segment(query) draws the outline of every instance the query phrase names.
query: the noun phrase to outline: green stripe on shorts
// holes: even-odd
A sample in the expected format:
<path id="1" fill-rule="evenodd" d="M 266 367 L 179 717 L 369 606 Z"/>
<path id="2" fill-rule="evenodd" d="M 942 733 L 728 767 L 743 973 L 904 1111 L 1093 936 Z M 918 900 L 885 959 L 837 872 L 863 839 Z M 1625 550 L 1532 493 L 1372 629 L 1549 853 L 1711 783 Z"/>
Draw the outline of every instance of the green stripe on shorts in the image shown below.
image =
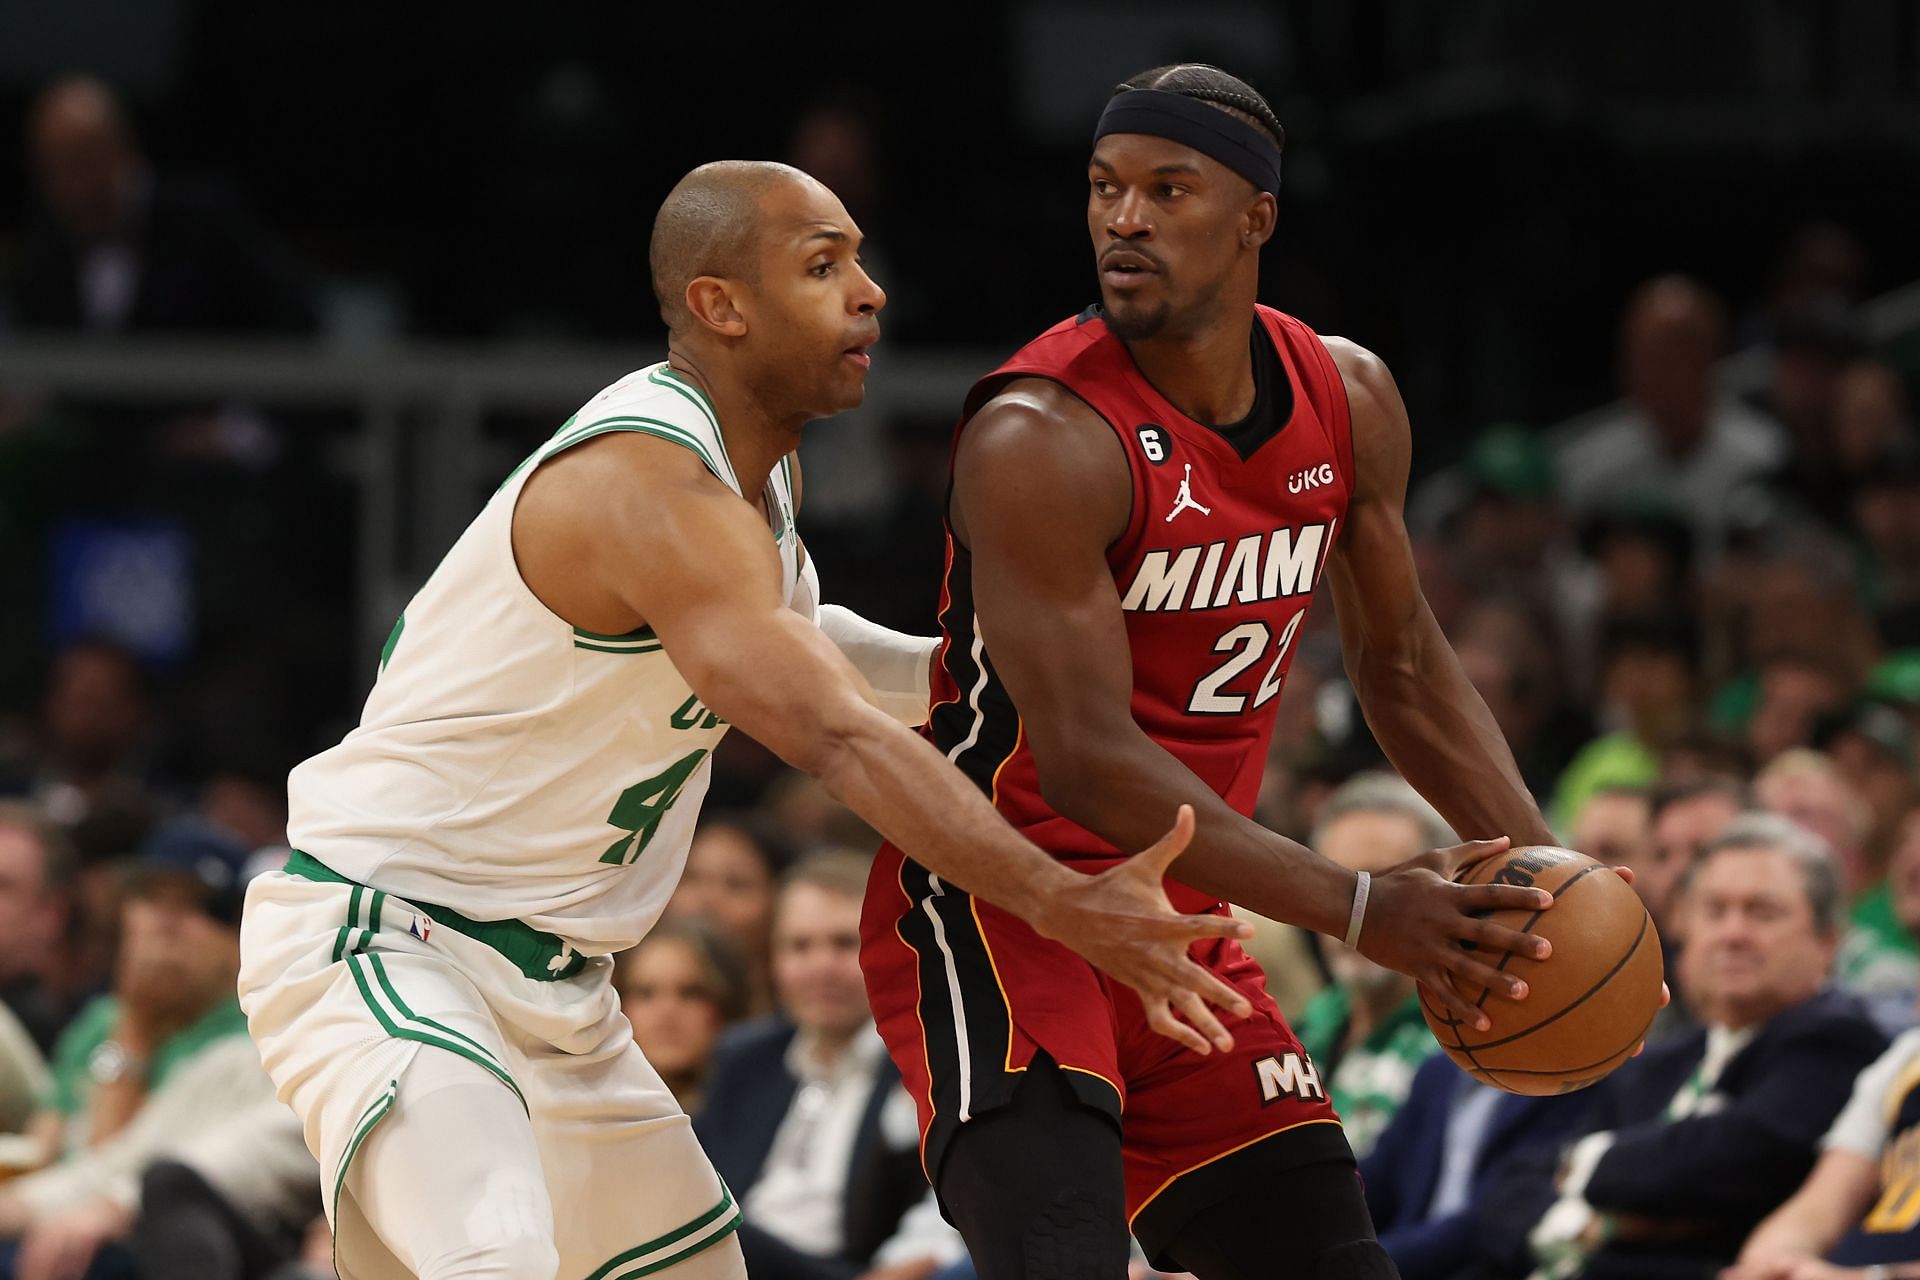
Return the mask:
<path id="1" fill-rule="evenodd" d="M 675 1264 L 716 1244 L 738 1228 L 741 1218 L 730 1192 L 723 1183 L 723 1198 L 714 1208 L 686 1225 L 616 1256 L 588 1276 L 586 1280 L 635 1280 Z"/>

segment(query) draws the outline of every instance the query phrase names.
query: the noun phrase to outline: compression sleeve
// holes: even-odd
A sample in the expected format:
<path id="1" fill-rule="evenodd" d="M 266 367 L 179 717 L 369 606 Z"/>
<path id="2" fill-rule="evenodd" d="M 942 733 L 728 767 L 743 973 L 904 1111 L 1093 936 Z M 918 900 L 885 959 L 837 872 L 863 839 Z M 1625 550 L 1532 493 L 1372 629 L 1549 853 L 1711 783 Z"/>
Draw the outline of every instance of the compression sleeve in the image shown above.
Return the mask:
<path id="1" fill-rule="evenodd" d="M 826 603 L 819 607 L 819 626 L 874 689 L 879 708 L 908 726 L 919 726 L 928 719 L 930 696 L 930 664 L 938 639 L 904 634 L 871 622 L 841 606 Z"/>

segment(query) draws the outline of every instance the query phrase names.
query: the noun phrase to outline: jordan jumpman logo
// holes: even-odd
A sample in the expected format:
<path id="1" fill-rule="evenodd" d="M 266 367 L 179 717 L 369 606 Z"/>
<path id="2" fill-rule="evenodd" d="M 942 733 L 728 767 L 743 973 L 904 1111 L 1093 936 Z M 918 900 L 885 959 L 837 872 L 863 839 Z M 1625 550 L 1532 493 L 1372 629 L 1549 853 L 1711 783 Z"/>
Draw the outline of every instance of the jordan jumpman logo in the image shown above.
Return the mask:
<path id="1" fill-rule="evenodd" d="M 1204 515 L 1210 515 L 1211 509 L 1194 501 L 1191 490 L 1191 464 L 1183 464 L 1185 475 L 1179 487 L 1174 508 L 1164 519 L 1170 523 L 1182 511 L 1190 508 L 1198 511 Z"/>

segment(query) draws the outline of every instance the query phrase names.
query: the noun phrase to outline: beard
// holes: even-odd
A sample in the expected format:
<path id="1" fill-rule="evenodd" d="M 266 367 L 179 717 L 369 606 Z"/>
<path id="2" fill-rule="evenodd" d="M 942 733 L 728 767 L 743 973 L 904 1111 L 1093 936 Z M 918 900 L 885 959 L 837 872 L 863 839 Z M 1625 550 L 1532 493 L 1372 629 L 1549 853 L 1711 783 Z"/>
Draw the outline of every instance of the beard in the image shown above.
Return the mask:
<path id="1" fill-rule="evenodd" d="M 1109 330 L 1122 340 L 1130 342 L 1150 340 L 1160 335 L 1165 329 L 1171 316 L 1171 304 L 1164 300 L 1150 306 L 1125 301 L 1117 308 L 1110 302 L 1104 306 L 1106 323 Z"/>

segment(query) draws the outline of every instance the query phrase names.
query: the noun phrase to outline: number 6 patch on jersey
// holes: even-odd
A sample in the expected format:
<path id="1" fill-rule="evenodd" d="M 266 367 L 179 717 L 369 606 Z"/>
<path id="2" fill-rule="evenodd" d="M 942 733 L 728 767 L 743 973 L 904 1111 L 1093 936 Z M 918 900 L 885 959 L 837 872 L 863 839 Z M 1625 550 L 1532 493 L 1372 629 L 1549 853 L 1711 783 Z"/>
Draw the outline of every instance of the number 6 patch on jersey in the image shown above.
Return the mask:
<path id="1" fill-rule="evenodd" d="M 1135 429 L 1144 455 L 1153 465 L 1158 466 L 1165 462 L 1171 451 L 1171 438 L 1165 428 L 1153 423 L 1144 423 Z"/>

